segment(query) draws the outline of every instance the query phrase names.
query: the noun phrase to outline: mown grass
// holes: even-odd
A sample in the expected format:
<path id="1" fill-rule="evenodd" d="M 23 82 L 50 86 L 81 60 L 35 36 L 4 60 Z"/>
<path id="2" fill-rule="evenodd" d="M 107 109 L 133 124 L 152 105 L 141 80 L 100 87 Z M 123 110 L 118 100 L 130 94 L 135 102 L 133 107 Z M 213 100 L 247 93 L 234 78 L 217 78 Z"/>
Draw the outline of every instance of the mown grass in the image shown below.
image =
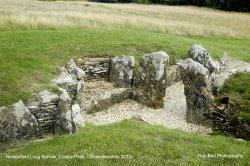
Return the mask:
<path id="1" fill-rule="evenodd" d="M 196 134 L 183 132 L 176 130 L 171 130 L 164 127 L 145 124 L 146 123 L 131 120 L 127 120 L 115 124 L 100 126 L 96 126 L 88 125 L 82 129 L 82 131 L 74 135 L 58 136 L 42 142 L 31 143 L 21 148 L 10 151 L 0 155 L 0 163 L 4 163 L 4 165 L 87 165 L 170 165 L 250 165 L 250 159 L 249 142 L 243 142 L 221 136 L 203 136 Z M 6 159 L 6 155 L 33 155 L 31 156 L 51 155 L 59 157 L 59 155 L 68 155 L 72 156 L 77 155 L 82 155 L 86 156 L 91 155 L 131 155 L 132 158 L 122 159 L 53 159 L 15 159 Z M 206 158 L 197 157 L 200 154 L 207 155 L 228 154 L 226 155 L 238 154 L 243 155 L 243 158 L 228 158 L 224 157 Z"/>
<path id="2" fill-rule="evenodd" d="M 169 54 L 171 63 L 175 62 L 176 60 L 186 58 L 191 45 L 196 43 L 201 44 L 208 49 L 211 54 L 214 58 L 220 57 L 224 52 L 228 52 L 232 56 L 250 62 L 249 52 L 250 54 L 250 40 L 244 39 L 234 39 L 190 37 L 184 37 L 176 35 L 143 31 L 129 30 L 111 30 L 89 29 L 81 30 L 50 30 L 28 31 L 12 31 L 0 32 L 0 106 L 10 104 L 20 99 L 26 102 L 31 92 L 38 91 L 47 87 L 51 78 L 58 74 L 58 68 L 62 66 L 71 58 L 83 56 L 108 55 L 134 55 L 137 63 L 143 54 L 149 53 L 162 50 Z"/>
<path id="3" fill-rule="evenodd" d="M 238 113 L 238 115 L 250 121 L 250 74 L 248 73 L 238 73 L 234 75 L 229 79 L 227 80 L 226 81 L 219 93 L 217 97 L 219 98 L 222 97 L 226 96 L 229 97 L 232 102 L 238 105 L 239 109 L 241 112 Z"/>

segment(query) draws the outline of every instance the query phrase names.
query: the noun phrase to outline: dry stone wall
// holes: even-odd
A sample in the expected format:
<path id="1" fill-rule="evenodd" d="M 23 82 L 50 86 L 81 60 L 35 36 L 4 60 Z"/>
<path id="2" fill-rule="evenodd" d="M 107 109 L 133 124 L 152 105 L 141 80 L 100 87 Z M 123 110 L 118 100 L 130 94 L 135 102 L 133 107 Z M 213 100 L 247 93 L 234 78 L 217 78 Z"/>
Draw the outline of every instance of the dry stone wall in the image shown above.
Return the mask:
<path id="1" fill-rule="evenodd" d="M 76 65 L 83 70 L 86 74 L 85 81 L 99 81 L 103 80 L 107 81 L 109 78 L 110 59 L 111 58 L 102 58 L 98 57 L 96 58 L 80 58 L 76 59 Z"/>
<path id="2" fill-rule="evenodd" d="M 35 117 L 37 119 L 39 132 L 39 136 L 42 136 L 48 134 L 52 134 L 54 133 L 54 129 L 55 123 L 56 122 L 55 117 L 58 111 L 59 96 L 56 94 L 52 93 L 48 91 L 44 91 L 37 94 L 33 94 L 28 104 L 28 108 L 30 111 Z"/>

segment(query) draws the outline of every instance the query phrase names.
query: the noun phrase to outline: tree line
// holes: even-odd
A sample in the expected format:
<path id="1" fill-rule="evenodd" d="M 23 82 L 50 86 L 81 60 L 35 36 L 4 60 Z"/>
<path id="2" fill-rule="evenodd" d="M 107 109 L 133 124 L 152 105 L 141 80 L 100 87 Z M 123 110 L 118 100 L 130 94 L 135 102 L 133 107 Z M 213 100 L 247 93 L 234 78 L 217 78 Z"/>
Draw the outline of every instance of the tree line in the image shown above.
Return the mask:
<path id="1" fill-rule="evenodd" d="M 225 10 L 234 11 L 250 12 L 250 0 L 93 0 L 91 1 L 106 3 L 135 3 L 152 4 L 156 4 L 175 5 L 190 5 L 207 7 Z"/>

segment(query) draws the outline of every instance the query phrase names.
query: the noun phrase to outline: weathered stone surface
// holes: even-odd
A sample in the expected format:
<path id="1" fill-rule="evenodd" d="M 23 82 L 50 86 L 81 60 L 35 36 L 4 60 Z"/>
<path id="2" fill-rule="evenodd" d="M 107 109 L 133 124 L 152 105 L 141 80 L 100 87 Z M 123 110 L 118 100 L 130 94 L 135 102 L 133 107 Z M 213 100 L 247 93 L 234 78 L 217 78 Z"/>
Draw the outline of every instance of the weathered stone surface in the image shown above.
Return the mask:
<path id="1" fill-rule="evenodd" d="M 172 85 L 177 82 L 181 81 L 180 70 L 180 68 L 178 64 L 174 65 L 173 65 L 168 68 L 167 67 L 166 78 L 166 87 L 168 87 Z"/>
<path id="2" fill-rule="evenodd" d="M 88 113 L 92 113 L 101 111 L 106 109 L 113 105 L 120 103 L 125 100 L 131 98 L 132 90 L 130 89 L 122 88 L 119 88 L 108 91 L 101 96 L 100 100 L 95 100 L 97 101 L 92 100 L 90 105 L 89 108 L 85 109 L 87 112 Z"/>
<path id="3" fill-rule="evenodd" d="M 104 81 L 98 81 L 96 82 L 86 82 L 85 86 L 83 90 L 78 96 L 78 100 L 80 104 L 81 110 L 88 113 L 98 112 L 106 109 L 111 106 L 119 103 L 122 102 L 127 99 L 131 98 L 132 91 L 131 88 L 114 88 L 112 83 Z"/>
<path id="4" fill-rule="evenodd" d="M 11 143 L 23 140 L 26 140 L 38 136 L 38 124 L 35 117 L 23 103 L 24 102 L 20 101 L 8 107 L 1 107 L 0 114 L 0 144 L 2 143 L 6 144 L 7 143 Z"/>
<path id="5" fill-rule="evenodd" d="M 190 123 L 205 125 L 210 125 L 211 122 L 208 120 L 207 115 L 209 112 L 211 105 L 214 101 L 213 95 L 212 94 L 212 90 L 209 77 L 209 73 L 208 69 L 204 67 L 204 66 L 197 62 L 196 62 L 189 58 L 183 61 L 180 66 L 182 80 L 184 84 L 184 92 L 186 97 L 187 107 L 186 120 Z"/>
<path id="6" fill-rule="evenodd" d="M 59 76 L 52 80 L 52 83 L 55 84 L 60 87 L 64 89 L 66 89 L 66 90 L 70 96 L 71 99 L 74 100 L 79 89 L 81 89 L 81 87 L 84 83 L 83 80 L 78 81 L 76 75 L 67 73 L 68 72 L 62 72 Z"/>
<path id="7" fill-rule="evenodd" d="M 127 88 L 131 88 L 133 76 L 134 58 L 133 56 L 118 56 L 111 59 L 110 67 L 109 80 L 118 84 L 120 86 L 118 87 Z"/>
<path id="8" fill-rule="evenodd" d="M 149 54 L 143 56 L 139 66 L 138 69 L 138 76 L 134 79 L 133 94 L 133 98 L 144 105 L 154 108 L 160 108 L 164 106 L 163 97 L 165 96 L 166 82 L 166 70 L 169 60 L 169 56 L 164 52 L 158 52 Z"/>
<path id="9" fill-rule="evenodd" d="M 42 136 L 48 134 L 53 134 L 54 130 L 55 122 L 55 117 L 58 111 L 58 106 L 59 100 L 60 100 L 58 95 L 53 93 L 46 90 L 39 93 L 33 94 L 30 99 L 28 103 L 28 107 L 32 114 L 34 115 L 38 122 L 39 131 L 39 135 Z"/>
<path id="10" fill-rule="evenodd" d="M 75 104 L 73 105 L 72 106 L 72 114 L 73 122 L 75 123 L 76 127 L 83 127 L 84 125 L 84 121 L 83 117 L 80 112 L 80 108 L 79 104 Z"/>
<path id="11" fill-rule="evenodd" d="M 86 75 L 84 71 L 78 67 L 76 65 L 73 59 L 71 59 L 68 63 L 66 67 L 69 74 L 74 74 L 76 75 L 78 80 L 84 79 L 84 78 Z"/>
<path id="12" fill-rule="evenodd" d="M 66 90 L 61 88 L 59 90 L 61 91 L 60 100 L 58 105 L 59 109 L 57 114 L 56 115 L 56 120 L 54 132 L 57 134 L 71 134 L 75 132 L 75 125 L 72 118 L 71 104 L 71 100 Z"/>
<path id="13" fill-rule="evenodd" d="M 86 74 L 85 81 L 99 81 L 108 80 L 109 78 L 109 72 L 110 62 L 110 58 L 95 57 L 89 58 L 86 57 L 82 58 L 76 59 L 76 63 L 78 67 L 82 69 Z"/>
<path id="14" fill-rule="evenodd" d="M 207 50 L 200 45 L 195 44 L 195 46 L 194 44 L 190 50 L 189 50 L 188 54 L 189 58 L 193 59 L 194 61 L 198 62 L 208 69 L 211 75 L 213 73 L 218 73 L 220 70 L 220 64 L 218 62 L 214 62 L 208 53 Z"/>

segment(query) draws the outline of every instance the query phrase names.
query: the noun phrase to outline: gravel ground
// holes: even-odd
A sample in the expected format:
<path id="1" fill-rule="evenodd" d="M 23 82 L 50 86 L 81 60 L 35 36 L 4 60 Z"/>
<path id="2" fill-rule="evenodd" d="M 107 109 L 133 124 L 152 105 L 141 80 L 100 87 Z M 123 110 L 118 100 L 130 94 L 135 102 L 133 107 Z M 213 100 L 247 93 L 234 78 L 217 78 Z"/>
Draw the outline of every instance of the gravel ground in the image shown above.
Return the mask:
<path id="1" fill-rule="evenodd" d="M 184 87 L 182 83 L 183 82 L 179 82 L 166 89 L 165 106 L 163 109 L 152 109 L 141 105 L 134 101 L 130 99 L 126 100 L 123 102 L 113 106 L 106 110 L 101 112 L 97 112 L 95 115 L 89 114 L 85 114 L 85 121 L 92 123 L 96 125 L 100 125 L 112 123 L 120 121 L 124 119 L 130 119 L 131 117 L 139 115 L 144 121 L 150 124 L 164 125 L 169 128 L 175 128 L 183 130 L 189 132 L 195 132 L 204 134 L 211 133 L 211 129 L 187 123 L 186 124 L 185 117 L 186 103 L 184 93 Z"/>
<path id="2" fill-rule="evenodd" d="M 184 131 L 190 132 L 194 132 L 203 134 L 207 134 L 213 131 L 209 128 L 192 124 L 186 122 L 185 118 L 186 110 L 186 101 L 184 93 L 184 86 L 182 82 L 179 82 L 174 84 L 166 89 L 166 94 L 165 99 L 164 108 L 160 109 L 153 109 L 143 106 L 136 102 L 130 99 L 124 101 L 124 102 L 115 105 L 104 111 L 94 114 L 84 114 L 85 120 L 87 122 L 93 123 L 95 125 L 100 125 L 112 123 L 131 118 L 138 115 L 146 122 L 150 124 L 164 125 L 168 128 L 175 129 L 180 129 Z M 240 69 L 244 68 L 249 67 L 249 63 L 245 62 L 229 57 L 228 58 L 228 64 L 223 72 L 227 72 L 234 68 Z M 97 86 L 101 86 L 102 83 Z M 107 86 L 107 83 L 104 84 Z"/>

